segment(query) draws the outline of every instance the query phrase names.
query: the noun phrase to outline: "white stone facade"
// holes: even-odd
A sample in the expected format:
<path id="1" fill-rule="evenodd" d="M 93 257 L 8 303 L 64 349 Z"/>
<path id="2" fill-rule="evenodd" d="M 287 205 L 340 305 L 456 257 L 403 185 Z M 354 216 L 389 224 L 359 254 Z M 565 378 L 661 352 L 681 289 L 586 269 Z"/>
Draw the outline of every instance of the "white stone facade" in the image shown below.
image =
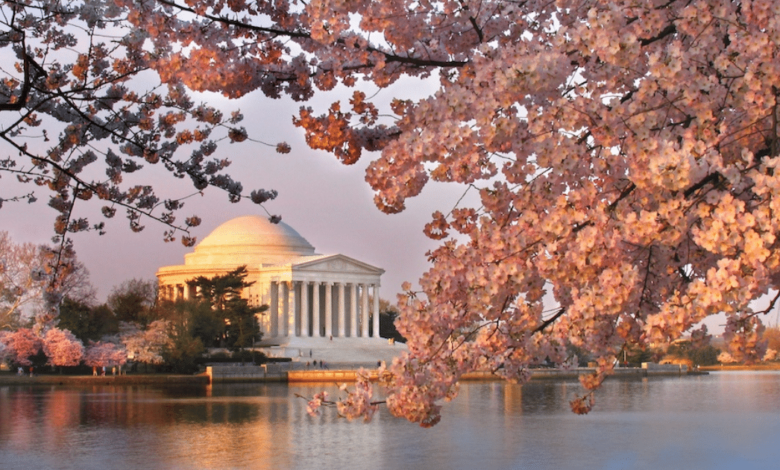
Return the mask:
<path id="1" fill-rule="evenodd" d="M 246 281 L 254 283 L 241 294 L 253 305 L 268 304 L 269 310 L 259 318 L 265 341 L 284 343 L 293 338 L 358 338 L 379 337 L 379 298 L 380 278 L 384 270 L 340 254 L 328 255 L 316 254 L 313 247 L 293 229 L 284 223 L 272 224 L 262 216 L 246 216 L 234 219 L 222 224 L 196 246 L 194 252 L 185 255 L 185 265 L 161 267 L 157 273 L 161 297 L 170 300 L 195 297 L 194 287 L 188 282 L 198 276 L 212 277 L 225 274 L 245 264 L 248 272 Z M 369 321 L 372 330 L 369 336 Z"/>

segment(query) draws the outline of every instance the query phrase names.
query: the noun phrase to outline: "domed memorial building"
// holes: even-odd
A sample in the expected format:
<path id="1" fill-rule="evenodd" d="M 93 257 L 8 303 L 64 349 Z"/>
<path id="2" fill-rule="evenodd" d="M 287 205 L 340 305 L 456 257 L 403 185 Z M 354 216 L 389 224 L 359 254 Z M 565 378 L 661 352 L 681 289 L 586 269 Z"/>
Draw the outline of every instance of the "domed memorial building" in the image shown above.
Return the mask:
<path id="1" fill-rule="evenodd" d="M 314 247 L 291 227 L 283 222 L 273 224 L 263 217 L 251 215 L 236 218 L 222 224 L 201 241 L 191 253 L 186 254 L 183 265 L 161 267 L 157 273 L 161 297 L 170 300 L 193 298 L 196 293 L 191 281 L 198 276 L 212 277 L 225 274 L 243 265 L 247 267 L 247 282 L 255 282 L 241 294 L 253 305 L 269 305 L 269 310 L 259 318 L 265 344 L 292 345 L 304 348 L 311 344 L 326 344 L 346 338 L 379 338 L 379 296 L 380 278 L 384 270 L 341 254 L 324 255 L 315 253 Z"/>

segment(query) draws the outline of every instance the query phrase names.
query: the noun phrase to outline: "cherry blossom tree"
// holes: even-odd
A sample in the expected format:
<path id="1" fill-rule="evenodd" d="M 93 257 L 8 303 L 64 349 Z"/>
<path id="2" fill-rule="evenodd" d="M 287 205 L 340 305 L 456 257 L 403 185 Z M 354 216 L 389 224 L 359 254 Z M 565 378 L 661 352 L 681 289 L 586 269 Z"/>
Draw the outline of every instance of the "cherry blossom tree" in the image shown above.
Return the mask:
<path id="1" fill-rule="evenodd" d="M 54 227 L 56 249 L 45 275 L 50 317 L 56 317 L 56 306 L 62 295 L 61 270 L 67 270 L 71 242 L 67 234 L 87 230 L 104 231 L 105 223 L 74 215 L 74 203 L 95 198 L 103 203 L 100 218 L 112 218 L 118 210 L 125 213 L 132 231 L 142 231 L 144 217 L 167 225 L 163 240 L 174 241 L 181 232 L 181 241 L 189 247 L 196 242 L 188 231 L 202 220 L 195 214 L 177 220 L 176 213 L 184 206 L 183 200 L 212 186 L 225 190 L 231 203 L 246 198 L 260 204 L 277 196 L 275 191 L 257 190 L 246 196 L 242 185 L 225 172 L 231 161 L 217 153 L 218 141 L 241 142 L 249 137 L 240 123 L 243 117 L 239 111 L 226 115 L 211 106 L 196 103 L 177 80 L 155 81 L 150 64 L 170 54 L 174 41 L 162 49 L 148 43 L 149 32 L 137 28 L 127 18 L 139 14 L 113 2 L 87 1 L 34 0 L 4 2 L 0 8 L 0 56 L 9 66 L 0 68 L 0 137 L 5 152 L 0 159 L 0 171 L 36 188 L 44 188 L 49 193 L 48 203 L 56 212 Z M 148 184 L 129 183 L 129 176 L 148 166 L 164 167 L 174 177 L 192 180 L 193 193 L 162 197 Z M 36 202 L 36 189 L 15 194 L 6 192 L 0 193 L 0 210 L 5 202 Z M 283 153 L 290 147 L 283 143 L 276 147 Z"/>
<path id="2" fill-rule="evenodd" d="M 87 366 L 96 367 L 103 367 L 119 365 L 120 366 L 127 362 L 127 351 L 122 347 L 110 342 L 97 341 L 87 346 L 84 357 L 84 362 Z"/>
<path id="3" fill-rule="evenodd" d="M 120 328 L 120 340 L 126 349 L 128 358 L 140 363 L 160 365 L 164 362 L 162 354 L 165 347 L 169 346 L 172 340 L 169 335 L 170 322 L 163 320 L 157 320 L 152 322 L 144 329 L 141 328 L 134 324 L 124 323 Z"/>
<path id="4" fill-rule="evenodd" d="M 15 317 L 25 306 L 38 302 L 41 298 L 42 287 L 40 282 L 36 282 L 37 278 L 36 273 L 40 267 L 36 260 L 37 248 L 32 244 L 15 244 L 6 232 L 0 232 L 0 328 L 10 327 Z"/>
<path id="5" fill-rule="evenodd" d="M 11 351 L 6 345 L 7 337 L 12 334 L 10 331 L 6 331 L 0 330 L 0 363 L 6 362 L 10 359 Z"/>
<path id="6" fill-rule="evenodd" d="M 61 250 L 43 245 L 37 246 L 30 243 L 15 243 L 6 232 L 0 232 L 0 328 L 5 328 L 35 318 L 40 327 L 55 317 L 57 313 L 57 307 L 65 295 L 88 300 L 95 294 L 89 282 L 87 269 L 76 259 L 74 251 L 68 245 Z"/>
<path id="7" fill-rule="evenodd" d="M 461 184 L 477 192 L 480 202 L 437 211 L 424 231 L 442 245 L 428 255 L 433 266 L 401 302 L 398 330 L 408 339 L 409 353 L 389 367 L 387 404 L 391 412 L 429 427 L 439 420 L 440 401 L 454 396 L 462 373 L 485 368 L 511 381 L 527 381 L 530 366 L 548 359 L 565 365 L 570 345 L 592 352 L 598 364 L 597 372 L 581 379 L 586 392 L 571 402 L 574 412 L 590 411 L 594 391 L 611 371 L 616 356 L 627 347 L 669 342 L 690 331 L 694 342 L 706 339 L 706 329 L 697 327 L 705 317 L 723 311 L 727 317 L 726 335 L 736 360 L 753 360 L 763 357 L 760 317 L 772 309 L 778 297 L 777 207 L 778 121 L 778 3 L 773 1 L 527 1 L 321 1 L 310 2 L 277 19 L 273 34 L 289 38 L 314 57 L 304 74 L 321 89 L 362 79 L 383 87 L 404 75 L 435 76 L 440 88 L 428 98 L 413 100 L 399 95 L 390 106 L 394 121 L 379 120 L 384 113 L 358 90 L 345 106 L 335 102 L 323 116 L 303 107 L 294 123 L 306 131 L 309 146 L 333 152 L 344 163 L 353 163 L 366 150 L 382 151 L 366 172 L 378 207 L 388 213 L 404 210 L 406 199 L 419 195 L 429 180 Z M 230 4 L 239 15 L 222 14 L 220 2 L 200 2 L 192 13 L 244 32 L 254 11 L 246 4 Z M 365 414 L 370 394 L 356 393 L 338 409 L 347 416 Z M 757 310 L 753 301 L 769 294 L 769 308 Z"/>
<path id="8" fill-rule="evenodd" d="M 210 183 L 227 190 L 232 201 L 244 195 L 215 154 L 211 135 L 223 131 L 231 142 L 247 138 L 237 116 L 228 118 L 189 102 L 187 90 L 220 92 L 232 98 L 257 90 L 272 98 L 284 94 L 301 101 L 340 85 L 387 88 L 402 77 L 417 77 L 439 85 L 429 97 L 413 100 L 400 89 L 386 110 L 358 87 L 347 103 L 335 102 L 322 114 L 303 106 L 294 120 L 312 148 L 326 150 L 348 165 L 374 150 L 366 176 L 381 211 L 397 213 L 431 181 L 455 183 L 476 194 L 478 203 L 459 202 L 434 214 L 424 233 L 442 244 L 429 253 L 431 268 L 401 300 L 397 329 L 408 341 L 409 352 L 381 373 L 390 412 L 429 427 L 439 421 L 440 401 L 456 396 L 458 379 L 471 370 L 490 370 L 510 381 L 527 381 L 530 367 L 548 358 L 563 365 L 572 362 L 569 345 L 590 352 L 598 364 L 597 372 L 581 379 L 585 392 L 571 402 L 574 412 L 589 412 L 596 391 L 623 349 L 669 342 L 690 331 L 694 342 L 706 341 L 707 331 L 697 326 L 708 316 L 724 311 L 731 358 L 750 361 L 764 356 L 761 318 L 780 298 L 778 137 L 780 5 L 774 0 L 523 1 L 491 0 L 327 0 L 262 2 L 207 0 L 123 0 L 67 3 L 40 0 L 27 3 L 6 2 L 2 47 L 15 53 L 18 75 L 5 81 L 6 108 L 20 113 L 0 134 L 20 154 L 3 165 L 14 172 L 20 158 L 31 165 L 18 175 L 54 190 L 50 204 L 61 212 L 55 227 L 60 234 L 90 227 L 88 221 L 68 218 L 74 200 L 96 196 L 108 202 L 103 212 L 110 217 L 117 207 L 127 209 L 132 229 L 138 229 L 141 214 L 169 224 L 181 200 L 170 199 L 159 216 L 154 210 L 160 202 L 148 186 L 122 187 L 120 176 L 159 161 L 176 176 L 192 178 L 197 190 Z M 368 386 L 363 384 L 338 407 L 345 416 L 368 415 L 376 407 Z M 41 151 L 28 140 L 43 118 L 63 122 L 56 146 Z M 147 71 L 164 85 L 153 91 L 135 92 L 127 80 Z M 107 181 L 87 179 L 82 169 L 99 161 L 107 171 Z M 78 51 L 70 64 L 53 57 L 73 49 L 85 34 L 89 48 Z M 261 203 L 275 194 L 258 190 L 249 197 Z M 188 158 L 173 153 L 189 144 L 194 149 Z M 768 308 L 757 310 L 755 300 L 768 295 Z M 67 32 L 66 24 L 79 24 L 79 34 Z"/>
<path id="9" fill-rule="evenodd" d="M 28 328 L 21 328 L 13 332 L 5 332 L 0 338 L 4 346 L 4 356 L 12 362 L 23 366 L 29 366 L 33 363 L 30 358 L 40 352 L 43 346 L 41 338 Z"/>
<path id="10" fill-rule="evenodd" d="M 177 222 L 175 214 L 183 205 L 182 198 L 160 198 L 151 186 L 124 183 L 126 176 L 159 163 L 176 178 L 190 178 L 197 193 L 212 185 L 225 190 L 233 203 L 245 197 L 261 203 L 276 196 L 273 191 L 258 190 L 244 197 L 243 186 L 224 172 L 231 162 L 216 153 L 218 141 L 240 142 L 247 139 L 247 131 L 239 125 L 243 117 L 238 111 L 228 116 L 210 106 L 195 103 L 179 80 L 154 78 L 151 66 L 186 45 L 174 39 L 155 38 L 164 26 L 161 22 L 148 31 L 141 28 L 135 18 L 156 2 L 142 2 L 130 9 L 120 2 L 35 0 L 4 2 L 0 10 L 0 52 L 14 67 L 1 69 L 4 77 L 0 85 L 0 111 L 5 111 L 0 138 L 14 153 L 0 161 L 0 170 L 15 175 L 20 182 L 50 189 L 49 205 L 58 212 L 53 229 L 63 243 L 67 233 L 92 229 L 102 232 L 105 224 L 73 216 L 74 202 L 94 198 L 103 201 L 102 215 L 110 219 L 118 210 L 125 211 L 132 231 L 143 230 L 142 217 L 156 220 L 170 227 L 164 234 L 166 241 L 174 241 L 176 232 L 183 232 L 182 242 L 189 247 L 195 240 L 187 235 L 188 229 L 201 223 L 196 215 Z M 5 201 L 36 201 L 34 192 L 5 197 Z M 286 143 L 278 147 L 285 152 Z"/>
<path id="11" fill-rule="evenodd" d="M 46 333 L 43 339 L 43 350 L 48 358 L 48 363 L 55 366 L 75 366 L 79 364 L 84 356 L 84 347 L 81 341 L 74 336 L 70 331 L 57 328 L 51 328 Z"/>

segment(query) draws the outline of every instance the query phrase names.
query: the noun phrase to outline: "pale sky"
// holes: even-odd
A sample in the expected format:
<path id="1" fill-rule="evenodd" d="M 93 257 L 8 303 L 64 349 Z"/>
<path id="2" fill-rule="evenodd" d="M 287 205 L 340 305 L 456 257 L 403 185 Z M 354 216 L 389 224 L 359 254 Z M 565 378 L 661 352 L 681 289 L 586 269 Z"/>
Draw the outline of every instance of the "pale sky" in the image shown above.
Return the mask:
<path id="1" fill-rule="evenodd" d="M 392 215 L 383 214 L 372 204 L 373 192 L 364 180 L 365 169 L 372 159 L 372 154 L 365 154 L 357 164 L 344 167 L 333 155 L 307 148 L 302 130 L 292 126 L 292 118 L 302 104 L 285 99 L 271 100 L 256 92 L 239 100 L 229 101 L 215 95 L 196 98 L 196 103 L 207 99 L 227 112 L 239 108 L 245 116 L 244 125 L 252 138 L 275 144 L 287 140 L 293 151 L 285 155 L 276 153 L 273 147 L 251 142 L 238 144 L 220 143 L 218 156 L 234 161 L 228 171 L 244 185 L 246 194 L 257 188 L 278 190 L 279 198 L 266 204 L 268 212 L 282 216 L 283 220 L 311 243 L 319 254 L 342 254 L 384 269 L 380 296 L 394 303 L 404 281 L 416 282 L 428 267 L 425 253 L 438 245 L 423 235 L 422 230 L 435 209 L 448 214 L 466 189 L 456 184 L 429 183 L 420 196 L 407 201 L 407 211 Z M 102 236 L 92 232 L 72 234 L 78 257 L 88 268 L 92 284 L 97 288 L 99 301 L 103 302 L 113 287 L 131 278 L 153 279 L 159 266 L 184 264 L 184 254 L 190 251 L 178 242 L 164 243 L 161 235 L 166 227 L 148 219 L 143 220 L 144 232 L 131 233 L 123 210 L 118 210 L 115 218 L 107 222 L 108 233 Z M 0 173 L 0 197 L 7 198 L 34 190 L 39 200 L 35 203 L 5 203 L 0 212 L 0 230 L 8 231 L 15 242 L 49 243 L 55 212 L 47 206 L 49 191 L 35 186 L 17 184 L 13 175 Z M 190 198 L 178 215 L 181 219 L 197 213 L 204 222 L 191 233 L 201 240 L 220 224 L 238 216 L 264 213 L 261 208 L 247 200 L 232 205 L 223 191 L 209 187 L 203 195 Z M 188 180 L 177 180 L 158 165 L 146 165 L 134 183 L 153 184 L 161 197 L 181 197 L 194 191 Z M 379 93 L 378 100 L 389 102 L 397 91 L 410 98 L 421 97 L 434 91 L 431 83 L 407 80 Z M 341 98 L 345 105 L 349 95 L 342 90 L 319 95 L 303 105 L 312 106 L 316 114 L 324 113 L 332 101 Z M 76 209 L 93 223 L 105 220 L 100 213 L 101 201 L 79 202 Z M 724 316 L 716 316 L 706 320 L 711 333 L 723 332 Z M 765 323 L 777 324 L 777 314 L 770 314 Z M 473 204 L 477 195 L 471 192 L 466 200 Z M 369 97 L 377 90 L 365 89 Z M 7 146 L 0 143 L 0 149 L 8 151 Z"/>
<path id="2" fill-rule="evenodd" d="M 408 201 L 406 212 L 394 215 L 383 214 L 372 204 L 373 192 L 364 180 L 365 170 L 372 156 L 367 153 L 356 165 L 344 166 L 330 154 L 309 149 L 304 140 L 303 131 L 292 126 L 292 117 L 301 105 L 290 100 L 269 100 L 257 92 L 240 100 L 228 101 L 212 95 L 207 97 L 226 111 L 239 107 L 245 116 L 244 124 L 251 137 L 274 144 L 285 139 L 292 147 L 292 152 L 285 155 L 276 153 L 274 148 L 251 142 L 238 144 L 220 143 L 218 156 L 234 161 L 228 171 L 243 184 L 246 194 L 257 188 L 274 189 L 279 192 L 278 199 L 265 204 L 268 212 L 282 215 L 283 220 L 303 236 L 322 254 L 340 253 L 387 270 L 382 279 L 381 297 L 394 301 L 403 281 L 415 282 L 427 268 L 425 252 L 437 245 L 421 233 L 433 210 L 441 209 L 446 213 L 452 208 L 465 189 L 459 186 L 438 184 L 426 188 L 421 197 Z M 130 278 L 153 279 L 158 266 L 184 264 L 184 254 L 191 250 L 177 242 L 165 244 L 161 236 L 166 227 L 148 219 L 144 220 L 145 230 L 136 234 L 129 230 L 124 211 L 119 208 L 114 219 L 107 221 L 108 233 L 102 236 L 92 233 L 71 234 L 78 257 L 88 267 L 92 284 L 98 289 L 98 298 L 102 302 L 113 287 Z M 30 185 L 16 184 L 14 175 L 0 174 L 0 197 L 6 198 L 34 190 L 39 200 L 35 203 L 5 203 L 0 212 L 0 230 L 8 231 L 15 242 L 48 243 L 52 237 L 55 212 L 47 206 L 49 190 Z M 209 187 L 204 195 L 188 199 L 179 214 L 180 220 L 193 214 L 199 215 L 204 223 L 192 232 L 200 241 L 223 222 L 242 215 L 264 213 L 261 208 L 247 200 L 232 205 L 223 191 Z M 181 197 L 194 191 L 188 180 L 176 180 L 159 165 L 146 165 L 134 182 L 154 185 L 160 195 Z M 101 201 L 77 202 L 77 210 L 93 223 L 105 220 L 99 212 Z M 323 113 L 339 95 L 331 93 L 304 104 L 314 107 L 316 114 Z M 378 97 L 389 102 L 393 95 L 387 89 Z M 411 84 L 398 85 L 408 97 Z M 415 84 L 415 94 L 423 92 L 425 87 Z M 8 146 L 0 143 L 0 149 L 9 151 Z"/>

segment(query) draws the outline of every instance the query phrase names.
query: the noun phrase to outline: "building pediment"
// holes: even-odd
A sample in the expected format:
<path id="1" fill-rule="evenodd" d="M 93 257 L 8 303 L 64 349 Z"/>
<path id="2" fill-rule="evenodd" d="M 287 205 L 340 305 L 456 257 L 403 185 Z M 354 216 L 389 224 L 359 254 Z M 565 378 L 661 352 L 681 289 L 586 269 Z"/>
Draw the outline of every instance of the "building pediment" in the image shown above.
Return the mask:
<path id="1" fill-rule="evenodd" d="M 384 270 L 368 264 L 340 254 L 334 255 L 320 255 L 308 257 L 302 257 L 292 263 L 292 270 L 295 272 L 319 272 L 342 273 L 379 276 L 384 273 Z"/>

